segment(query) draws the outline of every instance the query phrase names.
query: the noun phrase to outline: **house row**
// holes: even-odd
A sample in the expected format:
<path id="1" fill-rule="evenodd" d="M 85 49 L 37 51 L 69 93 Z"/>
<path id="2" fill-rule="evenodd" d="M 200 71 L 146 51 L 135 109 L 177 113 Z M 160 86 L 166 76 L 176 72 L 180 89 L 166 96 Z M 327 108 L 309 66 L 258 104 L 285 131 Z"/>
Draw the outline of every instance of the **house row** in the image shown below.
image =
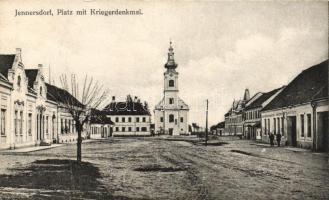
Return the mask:
<path id="1" fill-rule="evenodd" d="M 16 148 L 25 146 L 44 145 L 49 145 L 54 142 L 59 143 L 72 142 L 77 140 L 77 133 L 75 129 L 75 124 L 70 114 L 65 107 L 62 96 L 66 96 L 66 98 L 71 98 L 77 106 L 83 108 L 82 104 L 66 91 L 46 82 L 43 71 L 43 67 L 40 63 L 37 68 L 31 69 L 27 69 L 23 63 L 22 58 L 22 53 L 21 49 L 17 48 L 15 54 L 0 54 L 0 131 L 0 149 Z"/>
<path id="2" fill-rule="evenodd" d="M 269 134 L 275 135 L 280 133 L 282 137 L 281 145 L 286 145 L 322 151 L 329 151 L 328 114 L 329 110 L 328 99 L 328 60 L 327 60 L 302 71 L 289 84 L 265 93 L 256 93 L 252 98 L 248 99 L 244 98 L 240 106 L 234 102 L 232 107 L 229 112 L 225 114 L 225 132 L 234 135 L 240 135 L 244 138 L 265 142 L 269 142 Z M 238 120 L 237 116 L 243 118 Z"/>

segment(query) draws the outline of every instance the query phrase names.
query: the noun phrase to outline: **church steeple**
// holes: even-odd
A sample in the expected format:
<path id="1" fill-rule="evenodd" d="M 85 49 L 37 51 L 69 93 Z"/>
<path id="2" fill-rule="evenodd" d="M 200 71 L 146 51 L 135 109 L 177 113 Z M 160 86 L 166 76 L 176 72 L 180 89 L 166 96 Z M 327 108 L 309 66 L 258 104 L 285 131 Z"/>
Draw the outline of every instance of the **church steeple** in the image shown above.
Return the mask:
<path id="1" fill-rule="evenodd" d="M 174 69 L 178 66 L 177 65 L 175 62 L 174 57 L 174 53 L 172 45 L 172 41 L 170 41 L 170 46 L 168 50 L 169 50 L 168 53 L 168 59 L 166 65 L 165 63 L 165 68 L 170 69 Z"/>

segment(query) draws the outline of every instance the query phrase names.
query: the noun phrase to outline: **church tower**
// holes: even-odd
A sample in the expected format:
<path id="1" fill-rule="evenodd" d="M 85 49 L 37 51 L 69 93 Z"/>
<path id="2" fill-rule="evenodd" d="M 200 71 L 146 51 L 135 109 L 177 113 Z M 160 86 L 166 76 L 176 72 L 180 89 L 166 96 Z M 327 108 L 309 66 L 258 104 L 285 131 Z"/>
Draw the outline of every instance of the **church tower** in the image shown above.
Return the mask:
<path id="1" fill-rule="evenodd" d="M 188 105 L 183 102 L 179 97 L 178 77 L 179 74 L 176 69 L 178 65 L 175 61 L 174 56 L 174 50 L 172 46 L 172 41 L 170 44 L 168 51 L 168 56 L 167 61 L 165 65 L 164 80 L 163 99 L 157 104 L 154 111 L 155 115 L 155 129 L 156 133 L 161 134 L 177 135 L 182 134 L 188 134 L 188 113 L 189 109 Z"/>

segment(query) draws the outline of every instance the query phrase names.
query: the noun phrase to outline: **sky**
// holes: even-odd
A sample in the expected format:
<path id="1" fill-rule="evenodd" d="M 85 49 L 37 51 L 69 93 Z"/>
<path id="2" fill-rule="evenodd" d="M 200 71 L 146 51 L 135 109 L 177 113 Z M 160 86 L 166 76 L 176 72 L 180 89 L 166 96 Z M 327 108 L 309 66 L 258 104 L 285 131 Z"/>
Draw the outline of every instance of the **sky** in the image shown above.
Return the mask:
<path id="1" fill-rule="evenodd" d="M 32 0 L 28 1 L 10 0 L 1 0 L 0 5 L 0 54 L 14 53 L 16 48 L 21 48 L 23 62 L 26 68 L 36 68 L 39 63 L 45 66 L 44 72 L 48 78 L 49 66 L 55 85 L 60 85 L 58 77 L 62 74 L 75 74 L 79 77 L 90 76 L 104 84 L 110 91 L 109 96 L 115 96 L 119 100 L 124 100 L 127 94 L 140 97 L 141 101 L 147 101 L 153 114 L 153 108 L 161 100 L 163 93 L 163 75 L 170 39 L 172 40 L 179 74 L 179 95 L 190 107 L 190 123 L 195 122 L 201 126 L 205 126 L 205 109 L 206 99 L 209 99 L 209 125 L 224 121 L 224 114 L 228 111 L 234 100 L 243 98 L 245 88 L 249 89 L 251 96 L 258 92 L 266 92 L 287 84 L 303 70 L 328 58 L 328 2 L 253 2 L 211 1 L 206 2 L 196 1 L 100 1 L 96 0 L 74 1 L 48 1 Z M 57 9 L 71 10 L 92 9 L 113 10 L 117 9 L 142 10 L 143 15 L 135 16 L 56 16 Z M 24 16 L 14 17 L 16 9 L 24 11 L 47 10 L 52 9 L 54 16 Z"/>

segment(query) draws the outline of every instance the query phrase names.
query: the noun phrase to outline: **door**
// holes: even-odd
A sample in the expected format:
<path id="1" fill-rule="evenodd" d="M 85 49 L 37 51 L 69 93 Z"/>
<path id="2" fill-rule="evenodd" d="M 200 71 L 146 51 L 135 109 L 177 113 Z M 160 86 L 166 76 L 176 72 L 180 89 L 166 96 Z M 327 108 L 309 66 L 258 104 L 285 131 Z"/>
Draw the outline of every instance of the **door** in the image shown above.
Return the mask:
<path id="1" fill-rule="evenodd" d="M 296 147 L 297 145 L 297 139 L 296 122 L 296 116 L 289 116 L 287 122 L 288 124 L 287 125 L 288 145 L 290 145 Z"/>
<path id="2" fill-rule="evenodd" d="M 169 135 L 173 135 L 173 128 L 169 128 Z"/>
<path id="3" fill-rule="evenodd" d="M 317 121 L 318 127 L 317 125 L 318 141 L 318 150 L 327 152 L 328 150 L 329 152 L 329 148 L 328 123 L 328 112 L 319 112 L 317 113 L 318 119 L 318 123 Z"/>

